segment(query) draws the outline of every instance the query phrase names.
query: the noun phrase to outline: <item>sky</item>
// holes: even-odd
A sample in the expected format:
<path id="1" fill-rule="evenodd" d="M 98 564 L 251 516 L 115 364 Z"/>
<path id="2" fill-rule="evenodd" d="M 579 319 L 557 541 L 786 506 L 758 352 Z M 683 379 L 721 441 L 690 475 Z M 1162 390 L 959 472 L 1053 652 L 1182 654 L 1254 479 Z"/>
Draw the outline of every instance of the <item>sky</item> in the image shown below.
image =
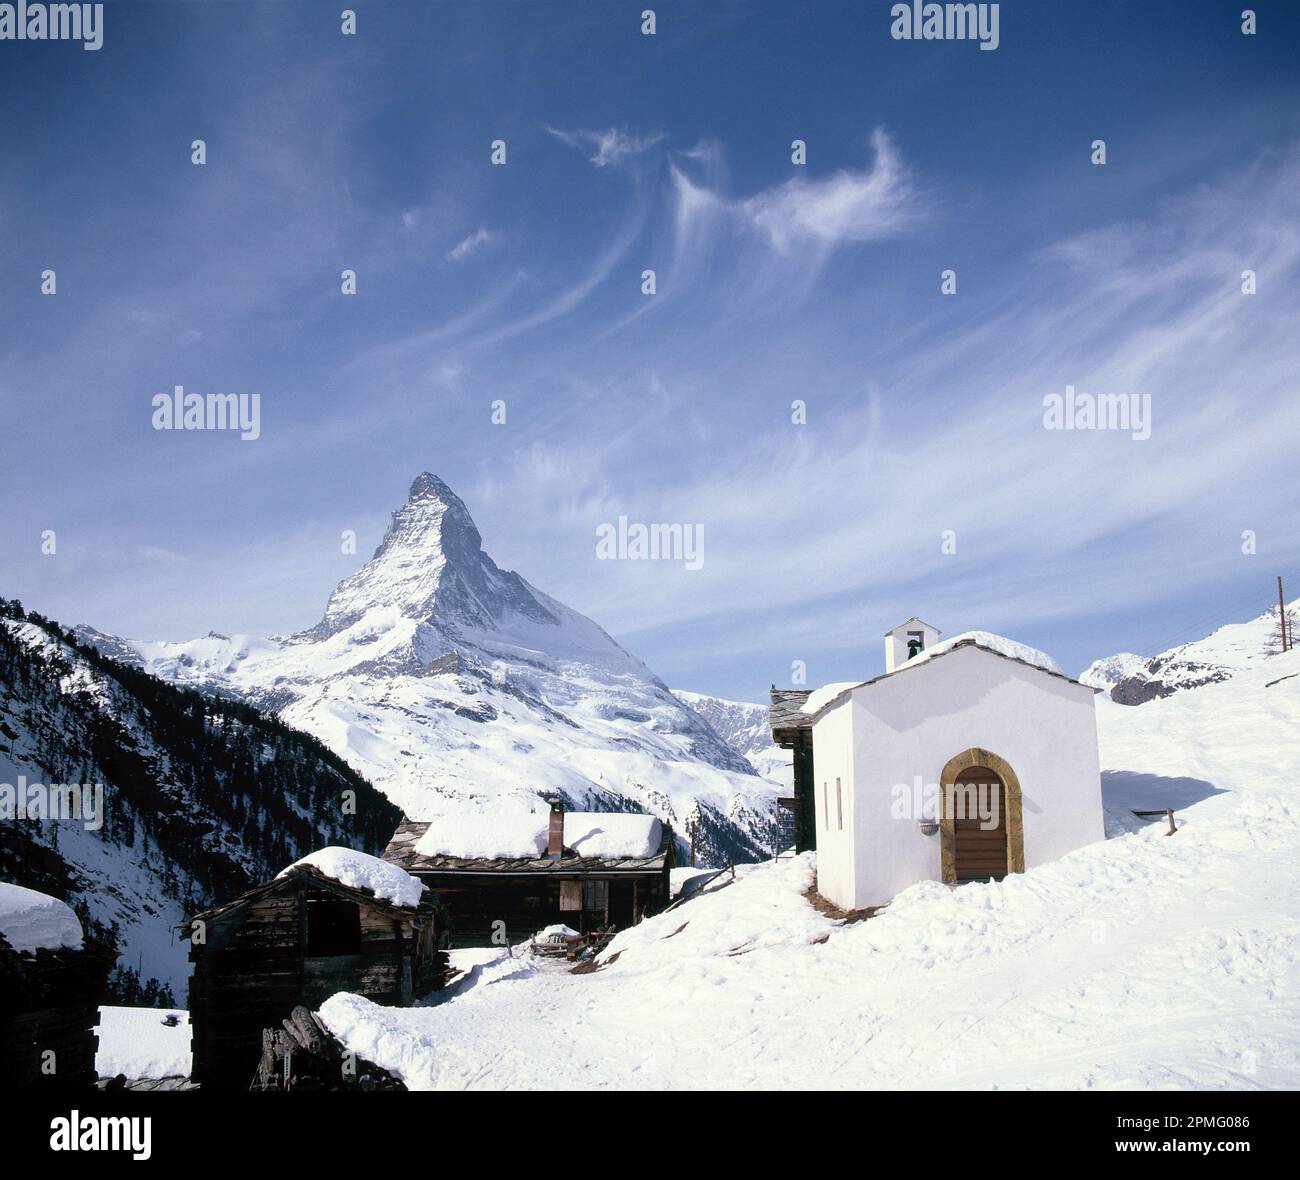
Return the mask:
<path id="1" fill-rule="evenodd" d="M 1241 33 L 1242 3 L 1001 3 L 998 42 L 894 40 L 888 2 L 358 3 L 355 35 L 340 30 L 341 3 L 106 3 L 103 45 L 0 40 L 0 593 L 54 618 L 136 638 L 289 633 L 315 623 L 334 584 L 368 558 L 417 473 L 434 471 L 464 498 L 495 561 L 596 620 L 673 686 L 757 701 L 801 664 L 811 685 L 878 674 L 884 630 L 915 614 L 944 631 L 994 630 L 1048 651 L 1071 673 L 1116 650 L 1151 654 L 1275 603 L 1278 573 L 1299 589 L 1300 8 L 1257 2 L 1257 33 Z M 260 395 L 261 435 L 154 429 L 154 396 L 174 389 Z M 620 519 L 702 529 L 703 562 L 597 559 L 597 529 Z M 1065 390 L 1146 398 L 1151 432 L 1046 429 L 1044 399 Z"/>

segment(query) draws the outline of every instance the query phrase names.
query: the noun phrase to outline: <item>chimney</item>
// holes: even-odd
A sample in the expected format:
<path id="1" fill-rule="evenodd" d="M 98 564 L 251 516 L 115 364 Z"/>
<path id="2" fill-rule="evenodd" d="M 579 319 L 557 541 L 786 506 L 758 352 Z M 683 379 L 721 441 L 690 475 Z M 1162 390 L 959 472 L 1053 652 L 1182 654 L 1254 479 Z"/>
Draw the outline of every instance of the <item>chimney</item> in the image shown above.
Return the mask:
<path id="1" fill-rule="evenodd" d="M 547 853 L 548 859 L 555 860 L 561 859 L 563 851 L 564 833 L 564 813 L 561 799 L 557 797 L 551 800 L 551 809 L 549 819 L 548 842 Z"/>

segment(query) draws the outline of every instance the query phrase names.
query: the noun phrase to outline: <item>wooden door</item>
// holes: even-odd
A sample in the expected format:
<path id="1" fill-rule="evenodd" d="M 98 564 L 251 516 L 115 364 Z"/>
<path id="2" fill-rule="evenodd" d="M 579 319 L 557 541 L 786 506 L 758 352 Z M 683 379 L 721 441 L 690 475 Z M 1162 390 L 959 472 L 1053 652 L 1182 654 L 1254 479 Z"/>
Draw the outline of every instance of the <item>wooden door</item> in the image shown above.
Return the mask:
<path id="1" fill-rule="evenodd" d="M 987 768 L 973 767 L 959 773 L 948 805 L 953 816 L 955 876 L 957 883 L 979 880 L 1000 880 L 1008 871 L 1008 832 L 1005 788 L 999 777 Z"/>

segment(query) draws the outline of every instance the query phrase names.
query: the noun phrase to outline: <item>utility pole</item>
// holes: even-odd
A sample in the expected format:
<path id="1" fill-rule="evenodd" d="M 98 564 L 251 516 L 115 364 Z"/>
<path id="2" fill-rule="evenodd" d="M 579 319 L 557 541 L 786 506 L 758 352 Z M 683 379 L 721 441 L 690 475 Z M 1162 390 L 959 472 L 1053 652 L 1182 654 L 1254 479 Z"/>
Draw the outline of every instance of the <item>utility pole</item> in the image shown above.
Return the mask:
<path id="1" fill-rule="evenodd" d="M 1285 601 L 1283 591 L 1283 582 L 1280 574 L 1277 579 L 1279 602 L 1279 620 L 1281 632 L 1282 652 L 1289 651 L 1289 643 L 1287 631 Z"/>

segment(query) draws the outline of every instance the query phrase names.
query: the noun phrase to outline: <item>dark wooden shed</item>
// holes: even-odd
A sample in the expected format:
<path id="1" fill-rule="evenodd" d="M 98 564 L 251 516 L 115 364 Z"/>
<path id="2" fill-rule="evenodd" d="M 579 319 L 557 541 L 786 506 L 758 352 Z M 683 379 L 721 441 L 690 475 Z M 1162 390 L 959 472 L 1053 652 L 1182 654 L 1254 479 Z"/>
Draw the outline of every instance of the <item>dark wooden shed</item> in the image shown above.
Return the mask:
<path id="1" fill-rule="evenodd" d="M 427 889 L 416 905 L 404 905 L 375 896 L 372 890 L 344 884 L 309 864 L 297 864 L 273 880 L 189 920 L 182 929 L 191 942 L 190 958 L 195 964 L 189 992 L 193 1054 L 192 1079 L 210 1089 L 249 1089 L 262 1054 L 262 1029 L 276 1028 L 297 1006 L 315 1010 L 336 991 L 353 992 L 380 1004 L 403 1005 L 443 984 L 447 966 L 440 906 Z"/>
<path id="2" fill-rule="evenodd" d="M 107 997 L 107 978 L 119 954 L 116 949 L 87 938 L 81 947 L 18 951 L 0 934 L 0 1076 L 12 1089 L 27 1091 L 92 1089 L 96 1080 L 95 1059 L 98 1043 L 99 1008 Z"/>
<path id="3" fill-rule="evenodd" d="M 486 858 L 423 854 L 416 847 L 431 825 L 425 821 L 403 821 L 385 851 L 384 858 L 426 883 L 438 896 L 446 910 L 452 948 L 516 944 L 550 925 L 563 924 L 584 934 L 630 926 L 665 907 L 671 898 L 670 871 L 675 862 L 673 828 L 661 823 L 658 848 L 650 856 L 586 855 L 564 843 L 553 824 L 551 845 L 546 855 Z"/>

